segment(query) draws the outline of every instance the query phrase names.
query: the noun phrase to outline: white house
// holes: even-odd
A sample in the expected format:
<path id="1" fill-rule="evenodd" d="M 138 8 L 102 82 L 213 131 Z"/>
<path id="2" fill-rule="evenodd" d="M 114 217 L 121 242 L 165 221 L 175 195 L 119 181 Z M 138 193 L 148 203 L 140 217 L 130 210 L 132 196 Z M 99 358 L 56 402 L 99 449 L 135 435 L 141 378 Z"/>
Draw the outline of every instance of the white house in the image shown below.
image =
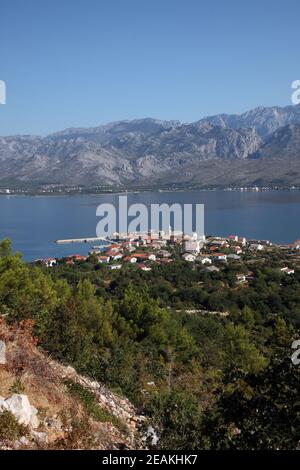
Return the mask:
<path id="1" fill-rule="evenodd" d="M 296 240 L 294 243 L 294 249 L 299 250 L 300 250 L 300 240 Z"/>
<path id="2" fill-rule="evenodd" d="M 137 253 L 134 255 L 137 260 L 141 262 L 148 260 L 151 261 L 155 261 L 156 259 L 156 255 L 153 253 Z"/>
<path id="3" fill-rule="evenodd" d="M 203 246 L 201 242 L 199 241 L 185 241 L 184 244 L 184 250 L 187 252 L 198 254 L 199 254 L 200 250 L 202 247 Z"/>
<path id="4" fill-rule="evenodd" d="M 143 271 L 151 271 L 151 267 L 143 265 L 144 264 L 141 264 L 137 267 Z"/>
<path id="5" fill-rule="evenodd" d="M 57 260 L 54 258 L 45 258 L 47 259 L 43 259 L 37 260 L 37 261 L 41 262 L 47 266 L 48 267 L 52 267 L 57 264 Z"/>
<path id="6" fill-rule="evenodd" d="M 233 242 L 237 242 L 238 240 L 238 236 L 236 235 L 229 235 L 228 238 L 229 241 Z"/>
<path id="7" fill-rule="evenodd" d="M 98 256 L 98 259 L 100 263 L 109 263 L 110 259 L 110 256 L 105 255 L 102 255 Z"/>
<path id="8" fill-rule="evenodd" d="M 295 271 L 292 269 L 287 268 L 289 267 L 283 267 L 285 268 L 281 268 L 281 272 L 282 272 L 288 275 L 294 274 Z"/>
<path id="9" fill-rule="evenodd" d="M 216 253 L 214 254 L 213 255 L 213 260 L 216 261 L 227 261 L 227 255 L 223 253 Z"/>
<path id="10" fill-rule="evenodd" d="M 120 264 L 116 264 L 114 265 L 110 265 L 107 267 L 111 270 L 117 270 L 122 268 L 122 265 Z"/>
<path id="11" fill-rule="evenodd" d="M 238 282 L 245 282 L 246 280 L 246 275 L 242 273 L 238 273 L 240 274 L 236 274 L 236 278 Z"/>
<path id="12" fill-rule="evenodd" d="M 123 254 L 119 253 L 116 253 L 112 255 L 112 259 L 115 260 L 121 259 L 123 258 Z"/>
<path id="13" fill-rule="evenodd" d="M 239 246 L 235 246 L 231 248 L 234 253 L 237 254 L 241 254 L 242 252 L 242 248 Z"/>
<path id="14" fill-rule="evenodd" d="M 262 244 L 258 243 L 252 243 L 249 248 L 252 251 L 260 251 L 264 249 L 264 246 Z"/>
<path id="15" fill-rule="evenodd" d="M 227 259 L 239 261 L 238 260 L 242 259 L 241 258 L 239 255 L 232 253 L 228 255 L 227 254 Z"/>
<path id="16" fill-rule="evenodd" d="M 184 253 L 182 256 L 182 257 L 184 261 L 193 262 L 196 260 L 196 256 L 194 254 L 190 253 Z"/>
<path id="17" fill-rule="evenodd" d="M 123 261 L 131 263 L 135 263 L 137 262 L 137 258 L 134 256 L 128 256 L 124 258 Z"/>
<path id="18" fill-rule="evenodd" d="M 242 244 L 242 246 L 245 246 L 247 241 L 245 237 L 239 237 L 238 240 L 238 242 Z"/>
<path id="19" fill-rule="evenodd" d="M 197 259 L 201 262 L 201 264 L 205 265 L 203 264 L 211 264 L 212 262 L 211 258 L 210 257 L 202 256 Z"/>

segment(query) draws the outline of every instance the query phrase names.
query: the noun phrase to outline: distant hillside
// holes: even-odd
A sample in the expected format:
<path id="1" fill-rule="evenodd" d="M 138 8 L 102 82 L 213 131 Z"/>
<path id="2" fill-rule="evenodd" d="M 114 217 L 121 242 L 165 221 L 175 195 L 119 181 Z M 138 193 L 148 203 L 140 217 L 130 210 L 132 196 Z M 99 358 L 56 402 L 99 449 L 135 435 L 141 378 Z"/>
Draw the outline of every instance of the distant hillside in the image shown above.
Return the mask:
<path id="1" fill-rule="evenodd" d="M 260 183 L 291 185 L 300 184 L 300 145 L 297 135 L 300 124 L 300 105 L 281 108 L 257 108 L 241 115 L 220 115 L 206 118 L 194 123 L 184 124 L 177 121 L 162 121 L 150 118 L 128 121 L 120 121 L 93 128 L 69 129 L 49 135 L 43 138 L 36 136 L 13 136 L 0 138 L 0 187 L 42 187 L 48 185 L 60 187 L 73 186 L 87 188 L 93 186 L 117 188 L 160 186 L 165 187 L 177 185 L 203 187 L 212 185 L 223 186 L 238 184 L 255 184 Z M 293 168 L 287 175 L 277 159 L 284 159 L 285 164 Z M 265 157 L 276 160 L 270 172 Z"/>

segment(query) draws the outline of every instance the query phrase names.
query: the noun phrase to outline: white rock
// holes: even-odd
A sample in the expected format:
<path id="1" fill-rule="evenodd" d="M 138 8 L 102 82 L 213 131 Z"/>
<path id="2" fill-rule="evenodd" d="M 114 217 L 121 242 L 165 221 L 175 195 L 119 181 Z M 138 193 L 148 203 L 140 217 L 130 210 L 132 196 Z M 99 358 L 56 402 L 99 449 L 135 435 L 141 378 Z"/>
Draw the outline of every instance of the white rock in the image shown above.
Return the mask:
<path id="1" fill-rule="evenodd" d="M 27 396 L 19 394 L 15 394 L 5 400 L 2 404 L 2 408 L 6 409 L 12 413 L 15 417 L 18 420 L 19 424 L 29 425 L 33 428 L 38 427 L 39 423 L 37 416 L 38 411 L 32 406 L 31 406 Z"/>
<path id="2" fill-rule="evenodd" d="M 0 365 L 2 365 L 6 364 L 6 346 L 4 341 L 0 340 Z"/>
<path id="3" fill-rule="evenodd" d="M 33 429 L 37 428 L 39 425 L 39 419 L 37 417 L 38 410 L 35 407 L 31 406 L 31 410 L 30 425 Z"/>
<path id="4" fill-rule="evenodd" d="M 47 434 L 43 432 L 31 431 L 31 435 L 36 442 L 41 443 L 46 443 L 48 442 L 48 438 Z"/>
<path id="5" fill-rule="evenodd" d="M 97 389 L 95 388 L 99 388 L 99 384 L 95 381 L 91 381 L 93 382 L 90 382 L 90 385 L 91 387 Z"/>
<path id="6" fill-rule="evenodd" d="M 146 432 L 146 440 L 150 440 L 151 444 L 151 445 L 156 446 L 159 440 L 159 439 L 155 429 L 150 425 L 149 425 Z"/>
<path id="7" fill-rule="evenodd" d="M 30 443 L 28 439 L 24 436 L 23 436 L 19 439 L 19 443 L 22 445 L 29 445 Z"/>

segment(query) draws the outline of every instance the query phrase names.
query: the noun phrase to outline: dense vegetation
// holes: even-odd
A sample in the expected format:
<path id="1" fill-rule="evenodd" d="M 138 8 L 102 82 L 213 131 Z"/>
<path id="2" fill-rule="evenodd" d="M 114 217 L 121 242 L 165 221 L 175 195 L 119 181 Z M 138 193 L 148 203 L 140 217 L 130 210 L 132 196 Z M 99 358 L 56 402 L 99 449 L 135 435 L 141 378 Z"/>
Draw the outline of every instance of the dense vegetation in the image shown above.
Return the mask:
<path id="1" fill-rule="evenodd" d="M 153 266 L 152 272 L 141 272 L 130 266 L 110 272 L 93 257 L 70 266 L 62 263 L 51 269 L 25 264 L 19 254 L 13 254 L 9 243 L 6 239 L 0 246 L 0 311 L 10 323 L 29 318 L 34 320 L 34 331 L 42 347 L 58 360 L 71 364 L 79 371 L 105 383 L 114 390 L 129 397 L 141 411 L 147 414 L 160 436 L 159 447 L 178 449 L 250 449 L 254 448 L 287 449 L 299 447 L 300 433 L 300 367 L 291 363 L 292 341 L 299 338 L 300 312 L 300 270 L 293 276 L 282 275 L 276 268 L 276 258 L 252 268 L 254 278 L 245 286 L 236 284 L 236 273 L 250 269 L 245 262 L 243 267 L 231 264 L 217 273 L 207 273 L 179 260 L 165 266 Z M 227 312 L 228 316 L 192 313 L 192 309 Z"/>

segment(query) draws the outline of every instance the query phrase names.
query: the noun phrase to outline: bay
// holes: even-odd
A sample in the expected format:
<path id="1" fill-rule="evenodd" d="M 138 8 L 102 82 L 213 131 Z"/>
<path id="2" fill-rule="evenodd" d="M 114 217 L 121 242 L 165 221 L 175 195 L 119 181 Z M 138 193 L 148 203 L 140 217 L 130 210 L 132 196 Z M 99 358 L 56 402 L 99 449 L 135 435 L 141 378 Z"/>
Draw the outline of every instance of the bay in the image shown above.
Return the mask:
<path id="1" fill-rule="evenodd" d="M 96 237 L 96 226 L 99 219 L 96 215 L 96 209 L 99 204 L 106 203 L 117 205 L 119 194 L 100 194 L 98 195 L 54 196 L 0 196 L 0 239 L 8 238 L 12 240 L 14 250 L 21 251 L 25 260 L 32 260 L 45 257 L 59 257 L 77 253 L 86 254 L 92 246 L 85 244 L 56 245 L 55 240 L 69 238 Z M 300 191 L 191 191 L 187 192 L 152 192 L 128 193 L 128 204 L 143 203 L 148 206 L 152 203 L 165 203 L 172 204 L 203 203 L 205 207 L 205 233 L 222 236 L 234 234 L 253 239 L 267 239 L 277 243 L 290 243 L 300 238 Z"/>

